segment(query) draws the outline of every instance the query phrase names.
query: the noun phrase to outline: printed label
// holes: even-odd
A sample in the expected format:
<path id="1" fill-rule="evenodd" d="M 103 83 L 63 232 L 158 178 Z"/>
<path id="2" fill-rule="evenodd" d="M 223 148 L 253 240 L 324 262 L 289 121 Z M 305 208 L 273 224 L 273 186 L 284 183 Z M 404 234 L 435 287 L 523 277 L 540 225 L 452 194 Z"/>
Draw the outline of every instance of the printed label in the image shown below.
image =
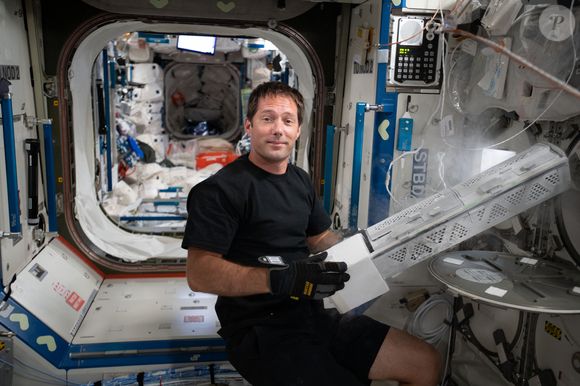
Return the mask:
<path id="1" fill-rule="evenodd" d="M 507 292 L 507 290 L 491 286 L 485 290 L 485 293 L 495 296 L 499 297 L 503 297 Z"/>
<path id="2" fill-rule="evenodd" d="M 19 80 L 20 78 L 20 73 L 19 66 L 17 65 L 0 65 L 0 79 L 4 78 L 8 80 Z"/>
<path id="3" fill-rule="evenodd" d="M 184 318 L 184 323 L 200 323 L 204 322 L 204 315 L 185 315 Z"/>
<path id="4" fill-rule="evenodd" d="M 463 260 L 449 257 L 445 258 L 444 257 L 443 261 L 452 264 L 457 265 L 461 265 L 463 264 Z"/>
<path id="5" fill-rule="evenodd" d="M 455 135 L 455 131 L 453 117 L 452 115 L 448 115 L 444 117 L 443 118 L 439 123 L 440 128 L 442 137 L 446 137 Z"/>
<path id="6" fill-rule="evenodd" d="M 465 280 L 478 283 L 485 284 L 492 284 L 501 282 L 504 278 L 504 275 L 498 272 L 494 272 L 487 270 L 483 269 L 471 268 L 461 268 L 456 271 L 457 276 Z"/>
<path id="7" fill-rule="evenodd" d="M 557 326 L 548 321 L 545 321 L 545 325 L 544 328 L 546 333 L 559 340 L 561 340 L 562 336 L 562 330 Z"/>
<path id="8" fill-rule="evenodd" d="M 85 302 L 76 292 L 72 292 L 66 299 L 66 303 L 70 305 L 75 311 L 79 311 L 82 307 Z"/>
<path id="9" fill-rule="evenodd" d="M 467 40 L 464 40 L 461 46 L 462 51 L 466 52 L 467 53 L 472 56 L 475 56 L 477 52 L 477 42 L 473 40 L 469 39 L 465 39 Z"/>
<path id="10" fill-rule="evenodd" d="M 532 265 L 535 265 L 538 261 L 537 259 L 529 258 L 525 257 L 525 258 L 520 259 L 520 263 Z"/>
<path id="11" fill-rule="evenodd" d="M 427 173 L 428 163 L 428 149 L 419 149 L 413 156 L 413 162 L 411 184 L 411 196 L 415 198 L 420 198 L 425 196 L 426 188 Z"/>

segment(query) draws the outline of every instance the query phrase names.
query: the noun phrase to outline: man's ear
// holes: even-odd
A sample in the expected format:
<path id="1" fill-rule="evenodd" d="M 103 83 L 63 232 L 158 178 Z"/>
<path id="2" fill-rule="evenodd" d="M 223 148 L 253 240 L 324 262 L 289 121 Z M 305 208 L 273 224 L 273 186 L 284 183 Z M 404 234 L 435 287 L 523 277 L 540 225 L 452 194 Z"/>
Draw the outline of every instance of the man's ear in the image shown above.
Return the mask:
<path id="1" fill-rule="evenodd" d="M 245 118 L 244 123 L 244 127 L 245 131 L 249 136 L 250 132 L 251 127 L 252 129 L 252 124 L 250 120 L 247 118 Z"/>

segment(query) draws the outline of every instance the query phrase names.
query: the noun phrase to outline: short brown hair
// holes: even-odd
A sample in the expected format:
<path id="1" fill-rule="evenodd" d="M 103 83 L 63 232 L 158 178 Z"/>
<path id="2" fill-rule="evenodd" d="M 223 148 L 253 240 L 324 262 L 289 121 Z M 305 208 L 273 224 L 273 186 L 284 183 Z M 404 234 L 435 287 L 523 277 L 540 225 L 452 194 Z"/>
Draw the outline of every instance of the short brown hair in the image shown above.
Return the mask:
<path id="1" fill-rule="evenodd" d="M 246 118 L 251 121 L 257 111 L 259 99 L 269 96 L 286 96 L 292 99 L 295 103 L 297 107 L 297 112 L 298 124 L 301 125 L 303 120 L 304 108 L 304 102 L 303 97 L 298 90 L 280 82 L 271 81 L 271 82 L 262 83 L 253 90 L 248 101 Z"/>

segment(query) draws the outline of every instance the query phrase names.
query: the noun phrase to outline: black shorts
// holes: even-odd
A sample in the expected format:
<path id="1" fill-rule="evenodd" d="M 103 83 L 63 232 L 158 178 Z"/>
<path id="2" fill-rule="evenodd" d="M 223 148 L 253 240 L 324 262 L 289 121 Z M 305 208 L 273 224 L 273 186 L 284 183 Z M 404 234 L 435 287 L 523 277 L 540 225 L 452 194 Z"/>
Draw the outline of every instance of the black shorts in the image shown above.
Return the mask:
<path id="1" fill-rule="evenodd" d="M 248 382 L 255 386 L 346 386 L 369 385 L 368 373 L 390 327 L 363 315 L 339 314 L 333 310 L 314 316 L 310 316 L 307 321 L 303 320 L 299 323 L 284 321 L 278 321 L 254 324 L 226 340 L 230 362 Z"/>

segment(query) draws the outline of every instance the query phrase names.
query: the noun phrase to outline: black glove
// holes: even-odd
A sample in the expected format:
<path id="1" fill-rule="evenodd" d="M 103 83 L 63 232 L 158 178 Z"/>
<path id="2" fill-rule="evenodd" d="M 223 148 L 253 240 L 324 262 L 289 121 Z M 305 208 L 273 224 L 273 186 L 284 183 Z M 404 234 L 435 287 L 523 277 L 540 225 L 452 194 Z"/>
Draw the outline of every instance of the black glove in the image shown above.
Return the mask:
<path id="1" fill-rule="evenodd" d="M 270 269 L 269 275 L 271 292 L 274 294 L 286 294 L 295 299 L 303 298 L 308 299 L 321 299 L 332 295 L 337 291 L 343 289 L 350 276 L 346 272 L 347 268 L 347 264 L 343 262 L 323 262 L 328 253 L 324 252 L 304 260 L 287 264 L 283 262 L 282 258 L 269 256 L 259 258 L 260 262 L 277 265 Z"/>

